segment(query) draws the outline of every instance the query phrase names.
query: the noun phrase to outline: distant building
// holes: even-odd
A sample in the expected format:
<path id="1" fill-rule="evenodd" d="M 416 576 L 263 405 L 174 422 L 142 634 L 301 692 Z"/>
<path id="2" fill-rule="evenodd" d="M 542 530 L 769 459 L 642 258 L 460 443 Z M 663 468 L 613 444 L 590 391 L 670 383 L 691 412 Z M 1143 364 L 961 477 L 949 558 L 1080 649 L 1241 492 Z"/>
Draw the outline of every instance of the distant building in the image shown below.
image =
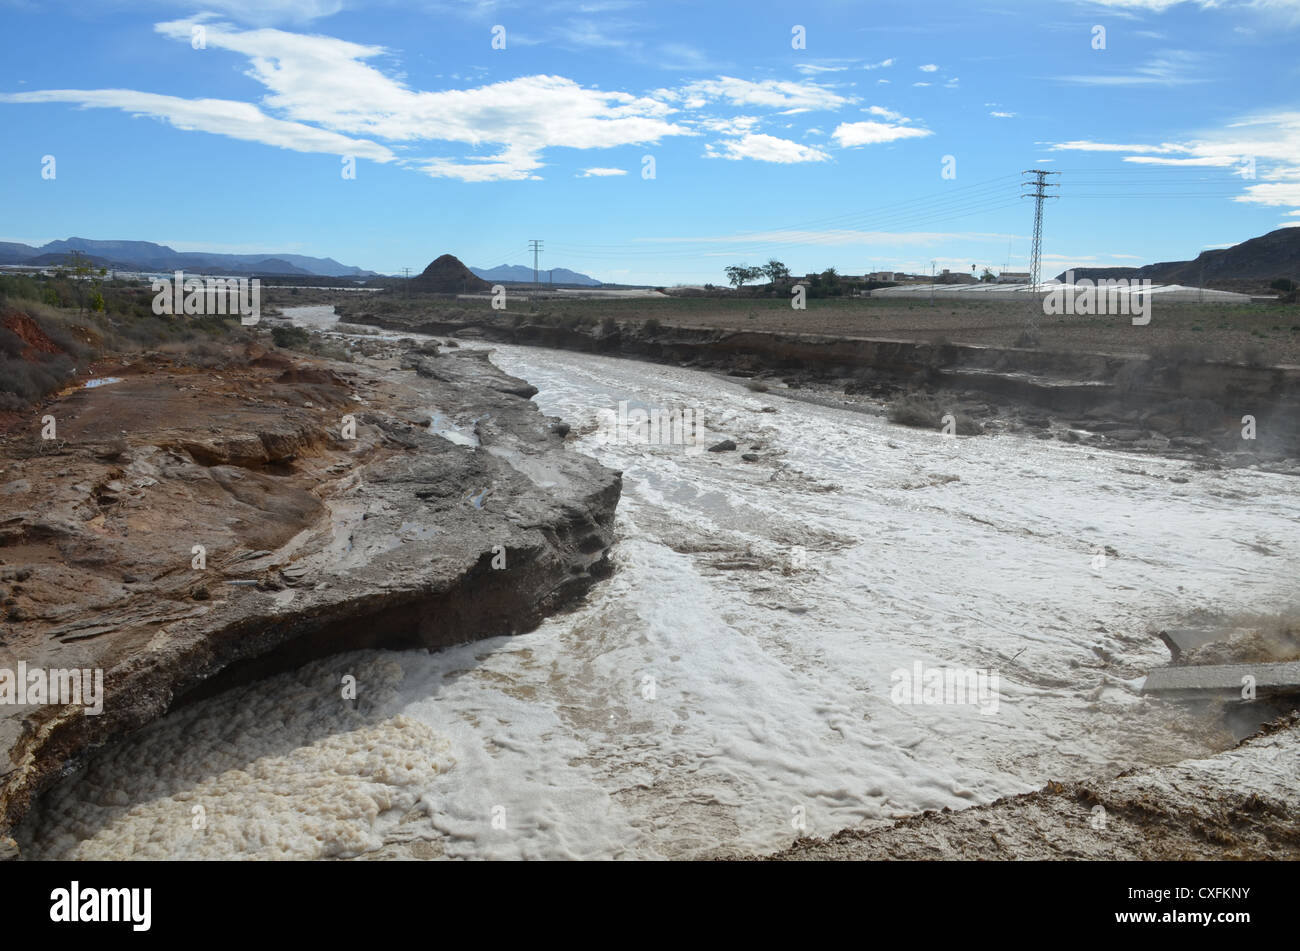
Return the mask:
<path id="1" fill-rule="evenodd" d="M 972 284 L 977 283 L 977 279 L 973 275 L 962 272 L 953 272 L 948 269 L 943 269 L 942 273 L 936 279 L 936 283 L 949 284 Z"/>
<path id="2" fill-rule="evenodd" d="M 997 283 L 1016 284 L 1026 284 L 1030 283 L 1030 276 L 1029 272 L 1024 272 L 1002 271 L 997 278 Z"/>
<path id="3" fill-rule="evenodd" d="M 895 280 L 894 272 L 881 271 L 873 272 L 866 275 L 866 279 L 870 281 L 887 282 L 891 282 Z"/>

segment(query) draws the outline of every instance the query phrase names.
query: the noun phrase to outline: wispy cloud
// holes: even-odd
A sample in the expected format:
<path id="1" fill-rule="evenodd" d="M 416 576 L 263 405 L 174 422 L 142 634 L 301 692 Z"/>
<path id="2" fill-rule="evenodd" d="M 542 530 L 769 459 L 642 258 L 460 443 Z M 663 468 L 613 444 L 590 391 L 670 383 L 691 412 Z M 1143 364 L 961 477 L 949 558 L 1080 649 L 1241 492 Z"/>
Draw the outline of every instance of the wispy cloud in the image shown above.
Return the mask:
<path id="1" fill-rule="evenodd" d="M 1236 14 L 1255 15 L 1268 22 L 1291 26 L 1300 25 L 1300 4 L 1293 0 L 1089 0 L 1095 5 L 1108 8 L 1112 11 L 1130 14 L 1162 14 L 1175 7 L 1182 6 L 1193 6 L 1203 10 L 1229 10 Z"/>
<path id="2" fill-rule="evenodd" d="M 0 101 L 16 103 L 70 102 L 85 108 L 116 108 L 134 115 L 163 120 L 181 130 L 206 132 L 302 152 L 350 155 L 383 163 L 394 161 L 398 157 L 388 148 L 367 139 L 358 139 L 299 122 L 282 120 L 268 116 L 251 103 L 214 99 L 189 99 L 123 89 L 84 90 L 66 89 L 0 94 Z"/>
<path id="3" fill-rule="evenodd" d="M 1205 82 L 1209 80 L 1204 74 L 1204 57 L 1200 54 L 1182 50 L 1170 50 L 1156 55 L 1142 65 L 1122 73 L 1097 73 L 1066 75 L 1056 77 L 1059 81 L 1082 85 L 1105 86 L 1137 86 L 1146 85 L 1173 86 Z"/>
<path id="4" fill-rule="evenodd" d="M 1230 173 L 1245 182 L 1242 194 L 1234 197 L 1233 201 L 1269 206 L 1300 207 L 1300 111 L 1262 113 L 1242 118 L 1220 129 L 1183 143 L 1137 144 L 1108 143 L 1085 140 L 1063 142 L 1051 146 L 1052 151 L 1074 151 L 1124 153 L 1123 161 L 1132 164 L 1177 167 L 1204 167 L 1230 169 Z"/>
<path id="5" fill-rule="evenodd" d="M 738 106 L 758 106 L 781 110 L 788 114 L 806 111 L 835 109 L 856 101 L 850 97 L 840 95 L 828 87 L 807 81 L 800 82 L 776 80 L 751 81 L 722 75 L 716 79 L 698 81 L 688 84 L 681 89 L 688 107 L 694 102 L 706 102 L 712 100 L 724 100 Z"/>

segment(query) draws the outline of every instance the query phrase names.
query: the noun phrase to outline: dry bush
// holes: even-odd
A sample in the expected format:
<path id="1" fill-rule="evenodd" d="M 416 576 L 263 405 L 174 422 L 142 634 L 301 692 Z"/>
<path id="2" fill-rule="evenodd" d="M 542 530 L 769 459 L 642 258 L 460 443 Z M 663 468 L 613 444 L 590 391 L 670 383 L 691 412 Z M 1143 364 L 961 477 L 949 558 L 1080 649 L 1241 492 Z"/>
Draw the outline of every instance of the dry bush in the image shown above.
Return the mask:
<path id="1" fill-rule="evenodd" d="M 900 398 L 890 405 L 887 416 L 890 421 L 899 424 L 918 428 L 935 429 L 942 429 L 944 415 L 953 414 L 957 435 L 977 435 L 983 433 L 983 427 L 968 415 L 943 408 L 933 397 L 916 394 L 910 394 Z"/>

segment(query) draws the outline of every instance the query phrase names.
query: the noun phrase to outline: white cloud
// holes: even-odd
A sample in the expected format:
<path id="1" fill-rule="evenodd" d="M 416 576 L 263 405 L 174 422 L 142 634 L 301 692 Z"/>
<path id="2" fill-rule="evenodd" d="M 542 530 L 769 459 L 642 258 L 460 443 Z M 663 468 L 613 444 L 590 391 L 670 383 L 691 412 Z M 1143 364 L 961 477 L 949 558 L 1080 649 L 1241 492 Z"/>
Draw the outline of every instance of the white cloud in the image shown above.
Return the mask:
<path id="1" fill-rule="evenodd" d="M 69 102 L 88 108 L 116 108 L 137 116 L 147 116 L 165 121 L 181 130 L 206 132 L 302 152 L 348 155 L 383 163 L 393 161 L 398 157 L 386 147 L 366 139 L 357 139 L 304 124 L 270 117 L 251 104 L 237 101 L 213 99 L 189 99 L 123 89 L 81 90 L 67 89 L 0 94 L 0 101 L 26 103 Z"/>
<path id="2" fill-rule="evenodd" d="M 777 137 L 759 133 L 749 133 L 736 140 L 728 140 L 707 146 L 706 157 L 735 160 L 748 159 L 785 164 L 828 160 L 830 156 L 820 149 Z"/>
<path id="3" fill-rule="evenodd" d="M 580 177 L 599 177 L 622 176 L 627 174 L 627 170 L 620 168 L 598 167 L 591 167 L 583 170 Z"/>
<path id="4" fill-rule="evenodd" d="M 475 148 L 496 147 L 495 155 L 401 159 L 431 175 L 475 182 L 528 178 L 542 165 L 541 151 L 553 147 L 588 149 L 655 143 L 666 136 L 695 134 L 691 130 L 667 119 L 673 108 L 662 100 L 587 87 L 557 75 L 534 75 L 462 90 L 415 91 L 366 62 L 386 53 L 384 48 L 324 36 L 274 30 L 240 30 L 225 23 L 203 21 L 209 49 L 223 49 L 248 57 L 247 75 L 267 88 L 262 107 L 284 117 L 275 121 L 250 104 L 227 104 L 227 108 L 242 107 L 244 121 L 203 125 L 183 115 L 189 127 L 305 150 L 363 154 L 351 136 L 379 139 L 388 143 L 458 143 Z M 188 44 L 195 21 L 187 19 L 156 25 L 161 34 Z M 134 108 L 149 96 L 129 91 L 112 91 L 129 101 L 119 108 Z M 387 148 L 370 143 L 369 156 L 388 162 L 395 157 Z M 186 100 L 160 97 L 171 102 L 173 115 Z"/>
<path id="5" fill-rule="evenodd" d="M 1107 152 L 1156 153 L 1184 152 L 1188 151 L 1188 147 L 1167 143 L 1159 145 L 1123 144 L 1102 143 L 1089 140 L 1073 140 L 1068 142 L 1053 144 L 1050 149 L 1057 150 Z"/>
<path id="6" fill-rule="evenodd" d="M 755 116 L 740 115 L 732 117 L 724 118 L 710 117 L 699 120 L 699 125 L 711 132 L 728 135 L 741 135 L 755 130 L 762 119 Z"/>
<path id="7" fill-rule="evenodd" d="M 1267 206 L 1300 206 L 1300 184 L 1282 184 L 1267 183 L 1247 186 L 1245 195 L 1235 197 L 1233 201 L 1260 204 Z"/>
<path id="8" fill-rule="evenodd" d="M 718 79 L 697 81 L 684 86 L 681 92 L 689 99 L 710 100 L 725 100 L 740 106 L 758 106 L 782 110 L 788 113 L 816 110 L 836 109 L 856 101 L 839 94 L 827 87 L 806 81 L 799 82 L 775 80 L 750 81 L 721 75 Z"/>
<path id="9" fill-rule="evenodd" d="M 872 70 L 880 68 L 887 68 L 893 66 L 896 61 L 892 58 L 888 58 L 877 63 L 865 65 L 863 68 L 867 70 Z"/>
<path id="10" fill-rule="evenodd" d="M 932 135 L 931 131 L 914 127 L 869 121 L 853 123 L 841 123 L 830 136 L 843 148 L 885 143 L 908 138 L 917 138 Z"/>
<path id="11" fill-rule="evenodd" d="M 911 121 L 904 116 L 892 110 L 882 107 L 874 105 L 862 110 L 870 114 L 878 116 L 891 121 L 900 122 L 906 122 Z"/>
<path id="12" fill-rule="evenodd" d="M 939 67 L 935 64 L 926 64 L 919 67 L 920 71 L 931 73 L 938 71 Z"/>
<path id="13" fill-rule="evenodd" d="M 1018 115 L 1014 112 L 998 111 L 992 111 L 988 114 L 992 117 L 1001 118 L 1012 118 Z"/>
<path id="14" fill-rule="evenodd" d="M 192 10 L 197 6 L 229 15 L 242 22 L 258 25 L 267 25 L 283 23 L 304 23 L 336 14 L 344 8 L 344 0 L 204 0 L 202 4 L 186 3 L 174 4 Z"/>

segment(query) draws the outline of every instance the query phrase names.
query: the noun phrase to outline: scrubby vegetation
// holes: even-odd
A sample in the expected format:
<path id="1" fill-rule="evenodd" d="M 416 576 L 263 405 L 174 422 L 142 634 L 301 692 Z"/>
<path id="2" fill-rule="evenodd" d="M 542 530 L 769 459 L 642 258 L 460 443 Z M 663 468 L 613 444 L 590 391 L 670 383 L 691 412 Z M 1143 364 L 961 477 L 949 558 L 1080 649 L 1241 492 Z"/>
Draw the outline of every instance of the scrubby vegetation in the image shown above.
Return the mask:
<path id="1" fill-rule="evenodd" d="M 982 425 L 964 413 L 943 406 L 933 397 L 923 394 L 912 393 L 901 397 L 890 405 L 887 416 L 891 422 L 917 428 L 942 429 L 944 425 L 944 416 L 953 416 L 954 432 L 959 435 L 977 435 L 983 432 Z"/>
<path id="2" fill-rule="evenodd" d="M 106 280 L 97 271 L 78 274 L 72 269 L 46 276 L 0 274 L 0 411 L 18 411 L 69 384 L 75 371 L 84 371 L 92 361 L 109 354 L 126 355 L 152 350 L 168 353 L 180 362 L 215 367 L 226 365 L 232 358 L 230 345 L 251 342 L 256 336 L 240 324 L 238 316 L 161 316 L 153 314 L 151 287 L 134 282 Z"/>

